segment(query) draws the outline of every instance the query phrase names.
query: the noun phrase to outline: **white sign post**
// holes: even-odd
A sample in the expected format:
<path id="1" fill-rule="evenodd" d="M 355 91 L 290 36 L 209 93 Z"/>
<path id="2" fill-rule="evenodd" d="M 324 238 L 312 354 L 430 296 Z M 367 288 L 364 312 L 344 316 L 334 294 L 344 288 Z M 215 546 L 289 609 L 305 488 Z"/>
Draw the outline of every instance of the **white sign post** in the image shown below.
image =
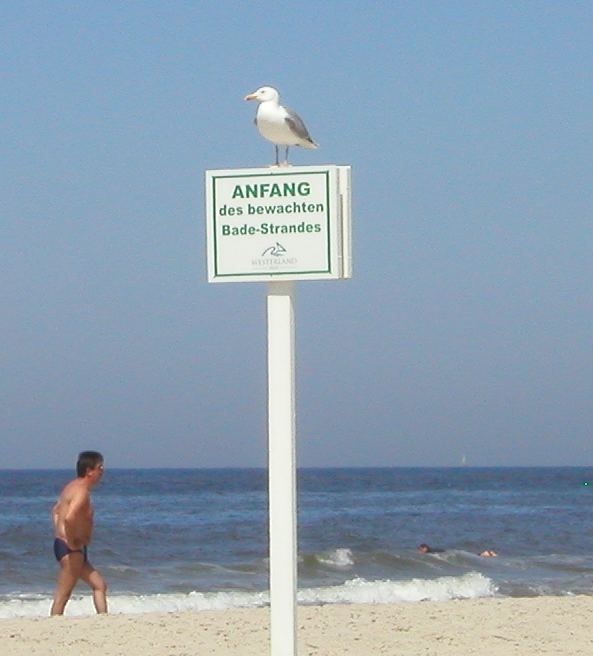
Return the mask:
<path id="1" fill-rule="evenodd" d="M 268 367 L 269 532 L 270 548 L 271 656 L 296 656 L 297 568 L 296 423 L 295 400 L 295 342 L 294 281 L 349 278 L 351 273 L 350 186 L 350 167 L 328 166 L 206 171 L 206 197 L 208 272 L 208 282 L 267 281 Z"/>
<path id="2" fill-rule="evenodd" d="M 295 350 L 293 281 L 269 283 L 267 299 L 268 317 L 268 380 L 269 488 L 270 586 L 270 634 L 272 656 L 296 656 L 297 562 L 296 446 L 295 431 Z"/>

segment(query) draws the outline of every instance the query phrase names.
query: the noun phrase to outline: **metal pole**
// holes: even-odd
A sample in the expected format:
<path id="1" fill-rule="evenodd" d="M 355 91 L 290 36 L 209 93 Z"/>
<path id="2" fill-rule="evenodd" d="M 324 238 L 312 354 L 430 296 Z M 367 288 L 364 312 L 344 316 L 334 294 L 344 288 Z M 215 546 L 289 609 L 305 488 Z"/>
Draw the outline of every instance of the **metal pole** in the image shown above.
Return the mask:
<path id="1" fill-rule="evenodd" d="M 268 322 L 268 392 L 269 510 L 270 564 L 270 624 L 271 656 L 296 656 L 297 564 L 295 433 L 295 348 L 294 325 L 294 284 L 289 281 L 269 282 L 267 300 Z"/>

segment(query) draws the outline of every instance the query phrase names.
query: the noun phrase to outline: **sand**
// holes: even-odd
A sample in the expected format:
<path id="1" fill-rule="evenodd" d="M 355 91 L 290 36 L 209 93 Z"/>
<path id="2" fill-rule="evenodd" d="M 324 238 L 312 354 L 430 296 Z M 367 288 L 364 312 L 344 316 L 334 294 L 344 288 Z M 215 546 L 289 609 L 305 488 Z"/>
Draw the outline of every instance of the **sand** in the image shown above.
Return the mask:
<path id="1" fill-rule="evenodd" d="M 593 652 L 593 597 L 544 597 L 525 599 L 490 599 L 375 605 L 332 605 L 298 608 L 298 656 L 388 655 L 399 656 L 525 656 L 545 654 L 556 656 L 591 656 Z M 100 656 L 264 656 L 269 653 L 268 619 L 270 613 L 265 609 L 236 609 L 232 610 L 173 614 L 118 615 L 82 617 L 0 619 L 0 653 L 4 656 Z"/>

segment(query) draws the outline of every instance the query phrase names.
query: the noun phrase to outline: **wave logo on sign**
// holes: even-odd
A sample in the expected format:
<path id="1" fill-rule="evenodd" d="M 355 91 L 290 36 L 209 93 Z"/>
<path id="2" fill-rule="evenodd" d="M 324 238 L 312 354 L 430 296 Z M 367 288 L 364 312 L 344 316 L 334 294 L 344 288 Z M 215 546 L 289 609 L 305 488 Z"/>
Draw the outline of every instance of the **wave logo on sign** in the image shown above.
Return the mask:
<path id="1" fill-rule="evenodd" d="M 268 247 L 261 255 L 261 257 L 269 256 L 280 257 L 286 254 L 287 250 L 277 241 L 273 246 Z"/>

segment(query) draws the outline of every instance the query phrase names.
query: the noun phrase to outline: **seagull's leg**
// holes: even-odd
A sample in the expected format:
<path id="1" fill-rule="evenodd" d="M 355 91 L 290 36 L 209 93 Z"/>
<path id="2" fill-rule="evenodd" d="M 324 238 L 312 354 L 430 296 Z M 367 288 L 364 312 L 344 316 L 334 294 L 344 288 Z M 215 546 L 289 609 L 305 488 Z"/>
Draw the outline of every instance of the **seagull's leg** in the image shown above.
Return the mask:
<path id="1" fill-rule="evenodd" d="M 288 166 L 288 156 L 289 146 L 287 145 L 285 149 L 285 166 Z"/>
<path id="2" fill-rule="evenodd" d="M 279 151 L 277 143 L 275 146 L 275 150 L 276 160 L 275 162 L 276 166 L 279 166 Z"/>

